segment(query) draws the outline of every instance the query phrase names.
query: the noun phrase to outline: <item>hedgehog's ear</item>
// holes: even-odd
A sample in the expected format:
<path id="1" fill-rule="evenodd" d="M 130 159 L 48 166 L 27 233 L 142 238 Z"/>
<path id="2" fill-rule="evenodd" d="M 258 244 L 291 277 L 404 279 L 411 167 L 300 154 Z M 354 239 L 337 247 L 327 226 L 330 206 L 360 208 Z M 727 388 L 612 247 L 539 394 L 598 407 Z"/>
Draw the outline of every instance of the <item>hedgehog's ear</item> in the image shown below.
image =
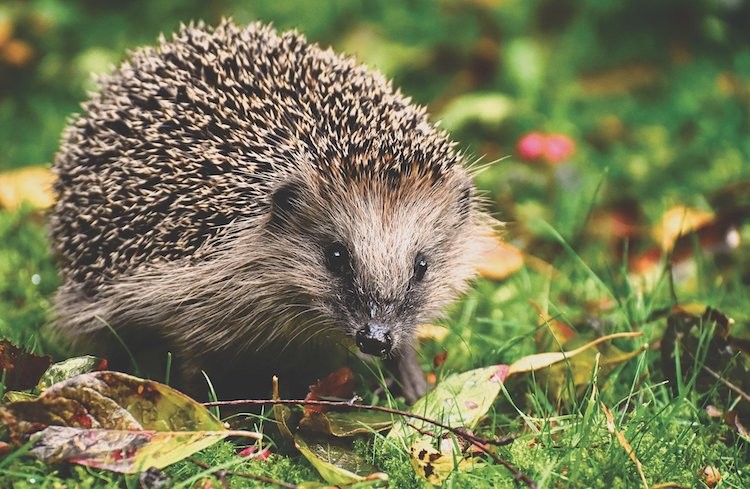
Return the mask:
<path id="1" fill-rule="evenodd" d="M 289 219 L 299 207 L 300 203 L 300 188 L 294 183 L 288 182 L 273 190 L 271 194 L 271 224 L 280 225 L 289 220 Z"/>

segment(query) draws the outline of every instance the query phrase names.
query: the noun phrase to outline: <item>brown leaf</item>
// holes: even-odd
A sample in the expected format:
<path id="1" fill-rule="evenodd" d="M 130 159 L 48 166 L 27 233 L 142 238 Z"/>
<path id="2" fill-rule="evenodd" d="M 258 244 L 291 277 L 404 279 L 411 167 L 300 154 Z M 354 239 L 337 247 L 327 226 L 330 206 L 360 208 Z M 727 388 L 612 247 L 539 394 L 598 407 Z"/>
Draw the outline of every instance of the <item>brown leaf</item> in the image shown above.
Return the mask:
<path id="1" fill-rule="evenodd" d="M 354 391 L 354 373 L 347 367 L 342 367 L 310 386 L 308 394 L 304 400 L 318 400 L 326 398 L 352 399 Z M 317 412 L 326 412 L 323 406 L 308 406 L 305 407 L 306 413 Z"/>
<path id="2" fill-rule="evenodd" d="M 703 482 L 710 488 L 716 487 L 722 479 L 721 474 L 717 468 L 709 465 L 704 468 L 702 475 Z"/>
<path id="3" fill-rule="evenodd" d="M 40 356 L 32 353 L 26 352 L 6 340 L 0 340 L 0 370 L 5 371 L 6 375 L 5 380 L 5 388 L 8 390 L 25 390 L 33 388 L 51 364 L 53 360 L 48 356 Z"/>
<path id="4" fill-rule="evenodd" d="M 701 371 L 697 374 L 695 387 L 700 393 L 717 388 L 716 381 L 724 385 L 718 388 L 719 393 L 728 389 L 746 401 L 750 401 L 750 358 L 732 335 L 735 322 L 719 311 L 710 307 L 692 306 L 676 306 L 667 318 L 667 327 L 661 342 L 662 369 L 666 378 L 670 381 L 673 391 L 677 392 L 680 381 L 677 376 L 678 371 L 676 360 L 678 352 L 680 361 L 679 371 L 683 377 L 688 378 L 695 373 L 696 358 L 706 358 L 699 365 Z M 713 334 L 710 338 L 706 335 L 710 330 Z"/>
<path id="5" fill-rule="evenodd" d="M 12 39 L 3 46 L 0 56 L 8 63 L 17 66 L 23 66 L 32 58 L 34 51 L 32 47 L 25 41 L 17 39 Z"/>

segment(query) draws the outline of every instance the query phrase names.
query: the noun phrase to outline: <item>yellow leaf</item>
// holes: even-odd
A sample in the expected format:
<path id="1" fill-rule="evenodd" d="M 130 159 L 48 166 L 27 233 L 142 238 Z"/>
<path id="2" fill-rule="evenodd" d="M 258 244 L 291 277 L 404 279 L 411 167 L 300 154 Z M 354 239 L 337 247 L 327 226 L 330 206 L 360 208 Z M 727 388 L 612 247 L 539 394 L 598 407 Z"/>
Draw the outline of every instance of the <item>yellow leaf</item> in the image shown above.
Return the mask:
<path id="1" fill-rule="evenodd" d="M 28 167 L 0 174 L 0 208 L 14 209 L 20 206 L 22 202 L 26 202 L 36 209 L 46 209 L 54 204 L 54 196 L 52 190 L 52 185 L 55 177 L 49 169 L 41 167 Z"/>
<path id="2" fill-rule="evenodd" d="M 528 372 L 548 367 L 587 350 L 602 342 L 617 338 L 642 336 L 641 332 L 622 332 L 604 336 L 568 352 L 550 352 L 531 355 L 526 356 L 518 360 L 509 366 L 508 375 L 509 376 L 515 373 Z"/>
<path id="3" fill-rule="evenodd" d="M 652 232 L 654 238 L 660 245 L 663 250 L 671 250 L 679 237 L 689 233 L 698 229 L 714 220 L 714 216 L 712 213 L 680 206 L 676 206 L 665 213 L 662 217 L 661 221 Z"/>
<path id="4" fill-rule="evenodd" d="M 417 338 L 420 340 L 433 340 L 439 342 L 444 341 L 450 331 L 447 327 L 430 324 L 422 324 L 417 326 Z"/>
<path id="5" fill-rule="evenodd" d="M 457 450 L 458 448 L 451 438 L 442 439 L 439 449 L 432 446 L 432 437 L 424 437 L 414 442 L 409 449 L 410 455 L 410 461 L 416 473 L 433 485 L 440 486 L 454 470 L 465 470 L 473 466 L 470 460 L 465 459 L 463 454 Z"/>
<path id="6" fill-rule="evenodd" d="M 487 244 L 484 248 L 481 260 L 477 268 L 478 273 L 484 277 L 493 280 L 500 280 L 509 276 L 523 267 L 524 263 L 524 255 L 520 250 L 507 243 L 502 242 L 499 238 L 495 236 L 487 240 Z"/>

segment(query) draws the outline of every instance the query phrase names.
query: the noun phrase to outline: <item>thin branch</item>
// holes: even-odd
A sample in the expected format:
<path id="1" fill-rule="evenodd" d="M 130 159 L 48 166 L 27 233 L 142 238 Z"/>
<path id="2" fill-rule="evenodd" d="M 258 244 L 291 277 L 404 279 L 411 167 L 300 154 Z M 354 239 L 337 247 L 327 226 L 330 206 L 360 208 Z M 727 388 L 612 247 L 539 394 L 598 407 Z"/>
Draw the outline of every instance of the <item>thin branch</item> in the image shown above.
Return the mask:
<path id="1" fill-rule="evenodd" d="M 750 403 L 750 396 L 746 393 L 740 388 L 707 366 L 702 364 L 702 369 L 719 381 L 746 401 Z"/>

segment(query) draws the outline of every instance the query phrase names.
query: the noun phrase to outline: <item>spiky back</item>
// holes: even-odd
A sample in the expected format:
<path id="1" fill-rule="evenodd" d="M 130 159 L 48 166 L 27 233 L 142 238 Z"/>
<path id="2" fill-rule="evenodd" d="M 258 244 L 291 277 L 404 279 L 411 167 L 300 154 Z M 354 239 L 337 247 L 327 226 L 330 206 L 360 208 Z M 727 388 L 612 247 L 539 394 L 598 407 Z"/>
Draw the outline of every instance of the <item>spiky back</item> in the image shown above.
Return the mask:
<path id="1" fill-rule="evenodd" d="M 110 279 L 150 263 L 203 257 L 210 253 L 212 239 L 236 223 L 252 223 L 268 211 L 270 190 L 297 172 L 314 172 L 316 177 L 346 190 L 346 181 L 365 179 L 398 180 L 403 174 L 419 174 L 438 181 L 458 160 L 446 135 L 427 122 L 424 110 L 412 104 L 380 75 L 308 42 L 296 33 L 277 34 L 273 29 L 256 23 L 242 29 L 227 21 L 212 29 L 201 25 L 184 27 L 169 41 L 162 39 L 158 47 L 139 50 L 110 75 L 100 79 L 101 91 L 83 105 L 84 113 L 72 120 L 54 164 L 58 202 L 51 218 L 51 233 L 67 283 L 79 284 L 88 295 L 95 295 Z"/>

